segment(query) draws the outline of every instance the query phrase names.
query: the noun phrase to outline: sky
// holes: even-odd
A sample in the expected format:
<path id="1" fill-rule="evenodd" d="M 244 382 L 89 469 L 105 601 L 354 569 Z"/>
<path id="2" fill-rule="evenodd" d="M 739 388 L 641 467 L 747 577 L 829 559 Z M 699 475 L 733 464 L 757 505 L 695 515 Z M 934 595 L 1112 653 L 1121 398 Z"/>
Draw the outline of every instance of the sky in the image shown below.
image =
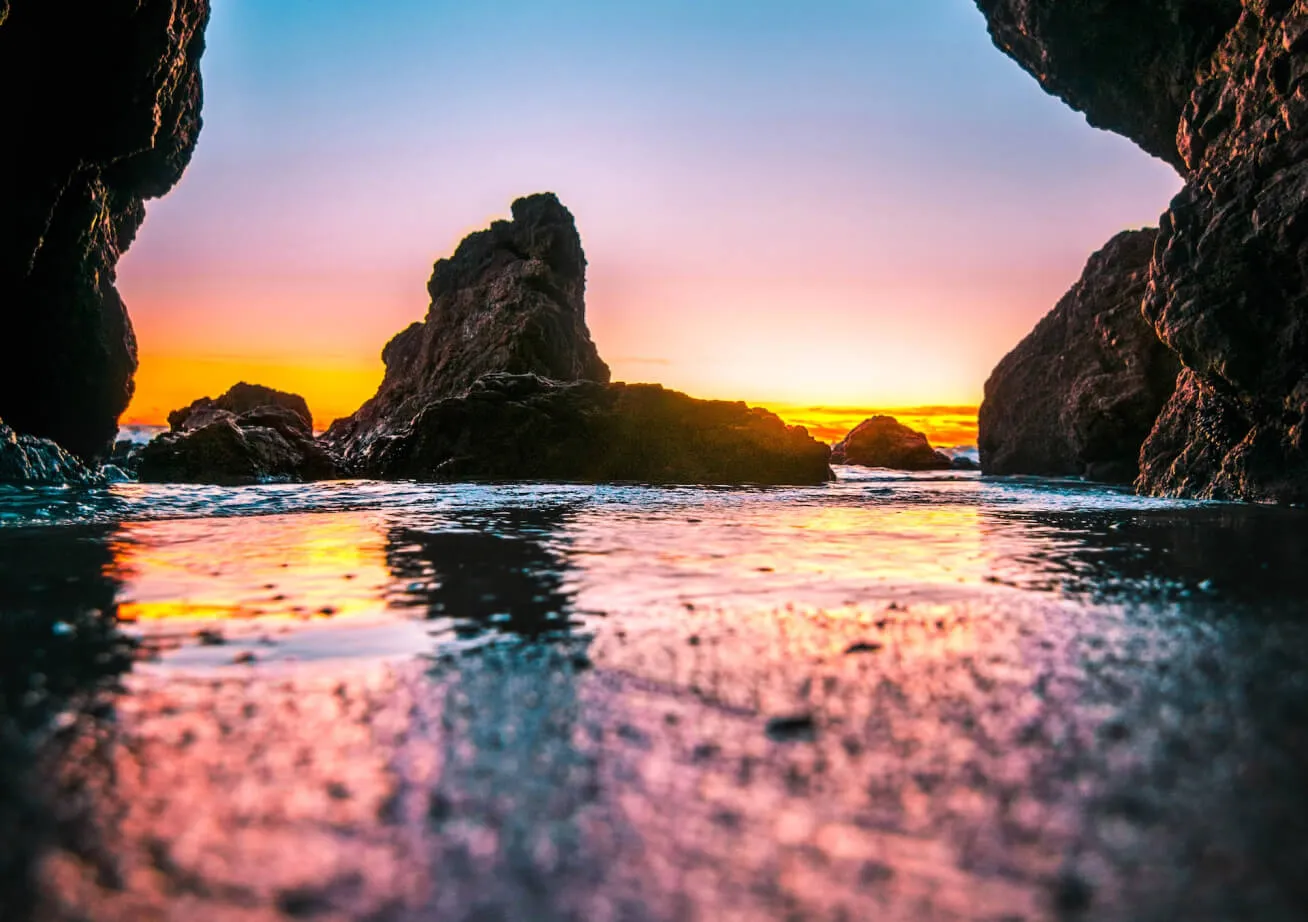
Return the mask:
<path id="1" fill-rule="evenodd" d="M 525 194 L 553 190 L 576 216 L 589 262 L 586 318 L 615 380 L 659 382 L 701 397 L 746 399 L 801 421 L 853 420 L 866 408 L 975 407 L 990 369 L 1074 283 L 1089 255 L 1119 230 L 1153 224 L 1181 183 L 1172 170 L 1122 139 L 1089 127 L 992 46 L 972 0 L 662 0 L 656 3 L 621 0 L 215 0 L 204 63 L 204 127 L 193 162 L 175 191 L 149 204 L 147 222 L 118 274 L 141 346 L 137 394 L 123 421 L 160 423 L 168 411 L 243 379 L 303 393 L 320 425 L 356 409 L 377 388 L 384 342 L 426 312 L 430 265 Z"/>

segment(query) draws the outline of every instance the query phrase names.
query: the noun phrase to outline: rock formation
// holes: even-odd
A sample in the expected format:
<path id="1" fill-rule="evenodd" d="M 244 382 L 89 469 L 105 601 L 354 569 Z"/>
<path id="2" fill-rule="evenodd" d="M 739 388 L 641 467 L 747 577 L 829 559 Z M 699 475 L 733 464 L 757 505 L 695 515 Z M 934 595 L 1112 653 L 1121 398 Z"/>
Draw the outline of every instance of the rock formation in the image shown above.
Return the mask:
<path id="1" fill-rule="evenodd" d="M 170 431 L 155 438 L 137 453 L 137 474 L 143 482 L 238 484 L 329 479 L 336 475 L 336 466 L 330 454 L 313 437 L 311 417 L 303 397 L 255 385 L 240 383 L 217 399 L 203 398 L 169 415 Z"/>
<path id="2" fill-rule="evenodd" d="M 900 423 L 893 417 L 881 415 L 869 418 L 858 425 L 839 443 L 832 448 L 831 463 L 857 465 L 911 471 L 946 470 L 952 468 L 953 462 L 948 456 L 931 448 L 926 436 Z"/>
<path id="3" fill-rule="evenodd" d="M 378 393 L 349 419 L 332 426 L 331 439 L 347 452 L 365 451 L 374 439 L 409 421 L 431 403 L 465 392 L 479 377 L 490 373 L 533 374 L 557 381 L 609 381 L 609 369 L 599 356 L 586 327 L 584 301 L 586 260 L 572 214 L 551 193 L 521 198 L 512 204 L 512 221 L 499 221 L 462 241 L 451 258 L 436 261 L 428 286 L 431 303 L 424 322 L 411 325 L 392 339 L 383 350 L 386 373 Z"/>
<path id="4" fill-rule="evenodd" d="M 116 260 L 130 245 L 144 217 L 143 200 L 164 194 L 177 182 L 189 160 L 200 129 L 201 83 L 199 66 L 209 0 L 105 0 L 80 4 L 33 0 L 12 0 L 0 5 L 0 122 L 6 141 L 0 145 L 0 413 L 17 431 L 50 438 L 88 460 L 107 453 L 133 389 L 137 350 L 130 320 L 114 286 Z"/>
<path id="5" fill-rule="evenodd" d="M 1088 479 L 1130 483 L 1138 474 L 1140 448 L 1175 385 L 1180 363 L 1161 341 L 1141 312 L 1157 230 L 1124 231 L 1091 257 L 1080 280 L 1022 342 L 1000 362 L 987 382 L 978 421 L 981 464 L 987 474 L 1082 475 Z"/>
<path id="6" fill-rule="evenodd" d="M 678 483 L 820 483 L 830 478 L 827 447 L 811 438 L 803 428 L 788 426 L 773 413 L 738 402 L 698 400 L 653 384 L 604 384 L 588 381 L 562 383 L 531 375 L 485 375 L 461 395 L 436 401 L 425 407 L 402 433 L 376 439 L 362 456 L 354 458 L 358 474 L 385 479 L 410 478 L 423 480 L 520 479 Z"/>
<path id="7" fill-rule="evenodd" d="M 1308 162 L 1308 3 L 1303 0 L 1157 0 L 1130 4 L 1109 0 L 978 0 L 997 42 L 1054 93 L 1086 113 L 1092 123 L 1118 131 L 1180 168 L 1187 182 L 1162 219 L 1144 305 L 1145 315 L 1185 368 L 1178 385 L 1142 450 L 1138 488 L 1151 493 L 1286 502 L 1308 500 Z"/>
<path id="8" fill-rule="evenodd" d="M 357 476 L 430 480 L 487 479 L 624 480 L 697 483 L 811 483 L 829 480 L 828 449 L 799 427 L 788 427 L 773 414 L 738 403 L 699 400 L 653 385 L 608 384 L 609 371 L 595 349 L 584 321 L 585 256 L 571 214 L 549 193 L 515 201 L 512 222 L 499 222 L 463 241 L 452 258 L 437 262 L 428 288 L 433 301 L 425 321 L 403 331 L 384 348 L 386 375 L 378 393 L 356 415 L 333 423 L 324 440 L 343 457 L 346 472 Z"/>
<path id="9" fill-rule="evenodd" d="M 100 476 L 52 441 L 16 433 L 0 419 L 0 484 L 93 484 L 101 482 Z"/>

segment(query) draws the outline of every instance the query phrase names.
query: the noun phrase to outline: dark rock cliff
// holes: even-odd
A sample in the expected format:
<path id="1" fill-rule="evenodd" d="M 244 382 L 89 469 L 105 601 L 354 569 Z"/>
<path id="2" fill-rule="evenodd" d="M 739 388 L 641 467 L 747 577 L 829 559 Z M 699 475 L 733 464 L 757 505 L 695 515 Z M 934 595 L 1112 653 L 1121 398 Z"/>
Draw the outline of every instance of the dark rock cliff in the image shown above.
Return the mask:
<path id="1" fill-rule="evenodd" d="M 551 193 L 520 198 L 512 204 L 512 221 L 498 221 L 462 241 L 451 258 L 436 261 L 428 286 L 431 303 L 424 323 L 415 323 L 394 337 L 383 350 L 386 373 L 378 393 L 353 416 L 332 425 L 330 439 L 348 452 L 365 450 L 374 439 L 408 422 L 434 401 L 459 395 L 486 373 L 533 374 L 556 381 L 609 381 L 609 368 L 600 358 L 586 327 L 584 298 L 586 260 L 572 214 Z"/>
<path id="2" fill-rule="evenodd" d="M 195 146 L 200 128 L 201 86 L 199 64 L 209 12 L 209 0 L 11 0 L 0 5 L 0 151 L 0 415 L 17 431 L 50 438 L 85 459 L 103 455 L 113 442 L 119 416 L 131 398 L 137 346 L 127 311 L 115 288 L 115 265 L 144 220 L 144 200 L 165 194 L 179 179 Z"/>
<path id="3" fill-rule="evenodd" d="M 1053 474 L 1129 483 L 1137 476 L 1141 445 L 1172 392 L 1180 366 L 1175 356 L 1163 345 L 1141 312 L 1157 230 L 1124 231 L 1091 257 L 1080 280 L 1022 342 L 1000 362 L 987 382 L 978 421 L 982 470 L 991 474 Z"/>
<path id="4" fill-rule="evenodd" d="M 1308 155 L 1308 4 L 1305 0 L 1154 0 L 978 0 L 997 42 L 1054 93 L 1086 113 L 1091 122 L 1120 132 L 1181 168 L 1187 184 L 1163 216 L 1144 303 L 1145 316 L 1185 367 L 1180 382 L 1141 451 L 1139 489 L 1155 494 L 1288 502 L 1308 500 Z M 1130 55 L 1140 66 L 1122 66 L 1134 30 L 1154 53 Z M 1167 132 L 1174 138 L 1175 155 L 1163 149 Z"/>

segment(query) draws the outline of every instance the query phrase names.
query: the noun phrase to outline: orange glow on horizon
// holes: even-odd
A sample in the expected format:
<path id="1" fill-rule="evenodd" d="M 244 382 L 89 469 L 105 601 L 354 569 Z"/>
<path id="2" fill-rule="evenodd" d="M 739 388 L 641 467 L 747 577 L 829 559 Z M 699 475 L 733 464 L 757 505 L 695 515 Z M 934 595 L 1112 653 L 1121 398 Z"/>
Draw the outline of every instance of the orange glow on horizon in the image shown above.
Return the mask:
<path id="1" fill-rule="evenodd" d="M 205 396 L 216 397 L 241 380 L 303 395 L 312 411 L 316 428 L 324 429 L 334 420 L 352 413 L 376 392 L 384 370 L 379 358 L 374 360 L 296 361 L 280 362 L 270 359 L 144 354 L 136 380 L 136 395 L 121 421 L 126 425 L 166 425 L 168 413 Z M 733 398 L 773 411 L 789 424 L 805 426 L 816 439 L 835 444 L 864 419 L 877 414 L 891 415 L 911 428 L 924 432 L 935 448 L 976 445 L 976 406 L 966 405 L 883 407 L 796 404 L 742 396 Z"/>

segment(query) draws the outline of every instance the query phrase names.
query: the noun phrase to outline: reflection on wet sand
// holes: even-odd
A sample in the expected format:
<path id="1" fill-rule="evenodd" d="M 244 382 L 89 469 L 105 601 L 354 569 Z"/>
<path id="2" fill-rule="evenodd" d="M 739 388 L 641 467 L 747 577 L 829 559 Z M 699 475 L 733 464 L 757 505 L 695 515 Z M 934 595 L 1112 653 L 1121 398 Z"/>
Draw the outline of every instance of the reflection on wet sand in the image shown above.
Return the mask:
<path id="1" fill-rule="evenodd" d="M 62 694 L 63 717 L 32 739 L 34 762 L 7 762 L 26 790 L 22 803 L 0 794 L 0 814 L 26 852 L 0 866 L 3 895 L 36 894 L 37 904 L 3 900 L 17 919 L 711 920 L 732 919 L 1298 919 L 1308 907 L 1308 785 L 1308 634 L 1303 513 L 1226 507 L 1155 508 L 1109 497 L 1100 508 L 1024 508 L 984 498 L 993 487 L 958 479 L 891 489 L 849 483 L 810 492 L 631 490 L 532 505 L 516 487 L 509 500 L 441 507 L 454 488 L 432 488 L 430 508 L 138 524 L 107 532 L 48 527 L 29 540 L 33 559 L 56 561 L 32 590 L 21 564 L 0 567 L 5 609 L 110 611 L 140 604 L 131 632 L 174 623 L 142 612 L 222 612 L 222 624 L 275 624 L 344 635 L 357 619 L 420 626 L 422 657 L 385 661 L 363 650 L 328 662 L 189 669 L 186 648 L 137 666 L 111 700 Z M 353 617 L 299 619 L 299 608 L 336 603 Z M 62 566 L 85 573 L 76 591 L 61 588 Z M 72 542 L 87 542 L 74 568 Z"/>

